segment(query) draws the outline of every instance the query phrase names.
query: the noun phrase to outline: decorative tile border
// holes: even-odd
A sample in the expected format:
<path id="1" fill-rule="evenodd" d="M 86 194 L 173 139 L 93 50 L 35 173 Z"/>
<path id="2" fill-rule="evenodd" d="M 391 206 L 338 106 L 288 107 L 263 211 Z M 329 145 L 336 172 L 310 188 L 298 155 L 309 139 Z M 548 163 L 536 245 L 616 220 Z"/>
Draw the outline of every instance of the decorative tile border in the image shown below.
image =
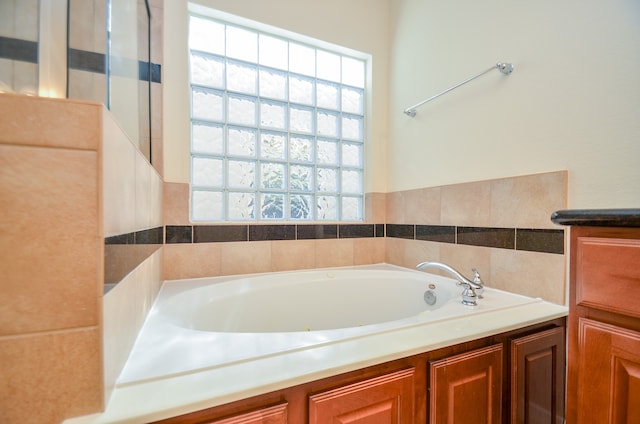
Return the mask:
<path id="1" fill-rule="evenodd" d="M 38 42 L 0 36 L 0 58 L 27 62 L 32 63 L 38 63 Z M 106 74 L 106 54 L 76 49 L 68 48 L 68 56 L 67 60 L 68 68 L 71 69 L 103 74 Z M 139 78 L 142 82 L 148 80 L 150 70 L 151 82 L 157 83 L 161 83 L 161 71 L 162 69 L 160 64 L 138 61 Z"/>
<path id="2" fill-rule="evenodd" d="M 38 63 L 38 43 L 34 41 L 30 41 L 0 36 L 0 58 L 27 62 L 32 63 Z"/>
<path id="3" fill-rule="evenodd" d="M 427 225 L 395 224 L 386 224 L 387 237 L 421 240 L 476 246 L 559 254 L 564 254 L 564 230 L 478 227 L 467 227 Z"/>
<path id="4" fill-rule="evenodd" d="M 266 224 L 262 225 L 204 225 L 182 226 L 165 226 L 165 244 L 252 241 L 295 240 L 354 238 L 385 237 L 385 229 L 384 224 Z"/>
<path id="5" fill-rule="evenodd" d="M 124 245 L 147 244 L 163 244 L 164 237 L 163 231 L 165 227 L 157 227 L 149 229 L 118 235 L 105 238 L 105 245 Z"/>

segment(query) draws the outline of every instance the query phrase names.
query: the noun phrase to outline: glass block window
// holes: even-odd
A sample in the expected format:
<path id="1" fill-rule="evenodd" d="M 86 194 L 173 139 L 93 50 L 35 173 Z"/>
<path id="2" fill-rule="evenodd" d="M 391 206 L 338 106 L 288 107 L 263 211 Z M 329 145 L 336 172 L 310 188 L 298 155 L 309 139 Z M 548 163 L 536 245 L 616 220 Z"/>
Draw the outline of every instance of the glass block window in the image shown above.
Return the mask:
<path id="1" fill-rule="evenodd" d="M 279 220 L 312 221 L 357 221 L 363 219 L 364 149 L 365 60 L 248 28 L 198 15 L 190 15 L 189 27 L 191 114 L 191 212 L 193 221 L 256 221 Z"/>

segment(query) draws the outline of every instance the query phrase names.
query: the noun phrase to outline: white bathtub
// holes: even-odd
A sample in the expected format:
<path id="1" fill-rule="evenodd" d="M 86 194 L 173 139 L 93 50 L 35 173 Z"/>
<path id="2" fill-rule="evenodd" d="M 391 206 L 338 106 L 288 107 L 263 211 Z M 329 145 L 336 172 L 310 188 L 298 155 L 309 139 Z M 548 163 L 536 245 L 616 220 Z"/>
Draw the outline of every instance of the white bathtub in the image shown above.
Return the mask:
<path id="1" fill-rule="evenodd" d="M 453 279 L 383 264 L 363 267 L 337 268 L 240 276 L 178 280 L 165 282 L 148 316 L 118 383 L 125 384 L 251 360 L 288 351 L 312 348 L 345 340 L 360 338 L 413 326 L 420 326 L 536 302 L 541 300 L 488 288 L 476 307 L 461 304 L 461 290 Z"/>
<path id="2" fill-rule="evenodd" d="M 165 282 L 141 330 L 104 413 L 72 423 L 85 424 L 147 422 L 207 408 L 373 365 L 500 333 L 566 316 L 567 307 L 488 288 L 476 307 L 462 306 L 459 288 L 452 279 L 384 264 L 370 266 L 169 281 Z M 435 294 L 436 301 L 432 306 L 424 301 L 427 290 Z"/>

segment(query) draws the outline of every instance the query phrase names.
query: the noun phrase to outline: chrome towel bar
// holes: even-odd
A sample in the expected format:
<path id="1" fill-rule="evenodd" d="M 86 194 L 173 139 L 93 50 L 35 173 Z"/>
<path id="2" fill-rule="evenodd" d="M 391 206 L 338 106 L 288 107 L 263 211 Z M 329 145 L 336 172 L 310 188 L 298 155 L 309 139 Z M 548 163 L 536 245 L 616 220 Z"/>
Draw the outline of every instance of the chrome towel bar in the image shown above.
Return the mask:
<path id="1" fill-rule="evenodd" d="M 500 62 L 490 68 L 467 79 L 443 91 L 420 102 L 404 110 L 405 114 L 411 117 L 415 117 L 416 113 L 416 109 L 424 104 L 441 96 L 452 90 L 465 84 L 489 72 L 494 69 L 498 69 L 502 73 L 505 75 L 509 75 L 513 71 L 514 67 L 513 64 L 509 63 Z"/>

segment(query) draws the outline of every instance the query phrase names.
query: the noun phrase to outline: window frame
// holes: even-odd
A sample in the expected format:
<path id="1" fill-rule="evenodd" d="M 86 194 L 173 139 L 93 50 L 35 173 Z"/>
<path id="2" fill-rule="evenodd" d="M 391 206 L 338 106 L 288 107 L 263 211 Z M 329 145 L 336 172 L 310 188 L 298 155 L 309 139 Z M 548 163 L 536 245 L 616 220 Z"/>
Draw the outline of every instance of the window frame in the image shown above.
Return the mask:
<path id="1" fill-rule="evenodd" d="M 246 62 L 235 57 L 205 52 L 187 46 L 189 59 L 190 137 L 190 221 L 201 223 L 213 222 L 220 223 L 243 222 L 295 223 L 360 222 L 365 220 L 365 195 L 367 140 L 367 104 L 370 57 L 366 54 L 345 49 L 282 30 L 271 31 L 262 25 L 250 25 L 236 22 L 226 16 L 220 17 L 190 10 L 187 16 L 190 22 L 193 17 L 210 20 L 220 24 L 255 33 L 256 38 L 263 34 L 274 39 L 280 39 L 286 43 L 313 49 L 316 58 L 319 52 L 332 54 L 361 62 L 362 69 L 362 82 L 361 87 L 309 76 L 286 69 L 280 69 L 260 64 L 260 49 L 256 54 L 256 63 Z M 228 161 L 241 161 L 243 157 L 229 154 L 224 146 L 228 128 L 252 128 L 257 133 L 285 133 L 284 158 L 260 157 L 261 137 L 255 137 L 253 154 L 243 158 L 254 162 L 254 188 L 231 189 L 226 181 L 220 189 L 194 184 L 194 159 L 221 158 L 223 178 L 228 174 Z M 196 216 L 193 205 L 195 192 L 212 192 L 228 198 L 230 191 L 241 193 L 250 193 L 254 194 L 253 217 L 230 216 L 229 207 L 226 201 L 222 217 L 204 218 Z M 336 183 L 337 191 L 329 196 L 338 199 L 336 206 L 337 217 L 323 219 L 314 212 L 310 218 L 291 217 L 292 198 L 298 196 L 310 196 L 312 208 L 317 209 L 317 196 L 325 196 L 327 192 L 323 192 L 316 181 L 319 170 L 335 170 L 338 176 Z M 306 111 L 312 115 L 312 126 L 316 126 L 319 114 L 336 117 L 336 124 L 340 129 L 347 118 L 360 123 L 359 138 L 345 138 L 339 131 L 333 136 L 318 135 L 316 127 L 307 133 L 289 128 L 292 106 L 294 110 Z M 224 61 L 222 76 L 224 84 L 220 89 L 192 82 L 191 61 L 194 50 L 196 55 L 214 57 Z M 210 155 L 194 149 L 194 125 L 201 123 L 223 127 L 222 154 Z M 200 116 L 194 116 L 192 95 L 198 90 L 221 93 L 223 119 L 219 121 L 204 119 Z M 226 82 L 227 62 L 240 66 L 245 65 L 255 69 L 256 87 L 254 94 L 244 94 L 228 89 Z M 253 127 L 245 126 L 241 123 L 229 122 L 227 106 L 229 96 L 236 98 L 250 98 L 254 100 L 255 121 Z M 286 99 L 264 96 L 260 92 L 260 71 L 285 75 Z M 259 175 L 263 164 L 283 164 L 287 171 L 282 188 L 263 187 Z M 313 105 L 306 105 L 302 102 L 291 101 L 289 90 L 292 76 L 298 80 L 313 80 Z M 269 194 L 284 195 L 283 218 L 262 217 L 259 199 Z M 284 112 L 285 128 L 271 127 L 260 122 L 260 113 L 263 105 L 287 105 Z M 309 190 L 292 188 L 289 179 L 291 167 L 313 167 L 313 187 Z M 317 83 L 339 88 L 337 96 L 338 108 L 330 109 L 317 104 Z M 330 139 L 337 142 L 337 162 L 329 166 L 319 161 L 317 150 L 319 140 Z M 291 159 L 291 139 L 313 139 L 311 161 Z M 343 110 L 342 104 L 343 91 L 354 91 L 360 93 L 360 114 Z M 340 177 L 344 172 L 360 172 L 359 191 L 345 191 Z M 354 146 L 359 147 L 360 164 L 343 164 L 340 158 L 344 149 Z M 342 215 L 342 204 L 355 198 L 359 205 L 353 219 L 346 219 Z"/>

